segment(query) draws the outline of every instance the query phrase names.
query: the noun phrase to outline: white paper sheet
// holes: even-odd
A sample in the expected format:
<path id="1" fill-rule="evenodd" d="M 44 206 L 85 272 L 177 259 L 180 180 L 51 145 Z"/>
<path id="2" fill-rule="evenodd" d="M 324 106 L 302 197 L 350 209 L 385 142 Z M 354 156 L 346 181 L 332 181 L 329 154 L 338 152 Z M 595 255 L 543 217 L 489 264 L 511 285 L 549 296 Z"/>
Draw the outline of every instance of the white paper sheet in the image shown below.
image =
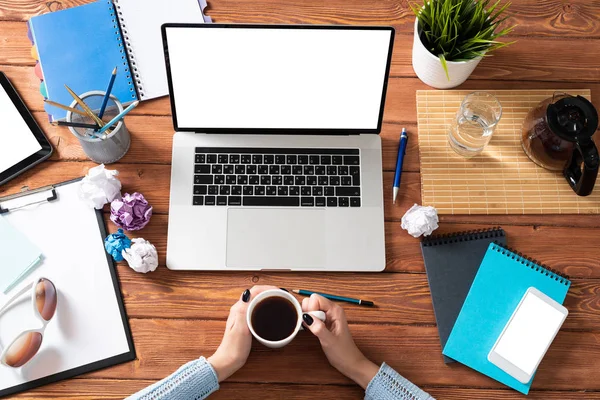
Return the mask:
<path id="1" fill-rule="evenodd" d="M 118 12 L 122 12 L 122 21 L 121 26 L 125 41 L 130 43 L 130 56 L 134 57 L 135 65 L 131 64 L 132 69 L 137 68 L 139 76 L 138 91 L 144 95 L 139 100 L 146 100 L 167 95 L 169 94 L 161 32 L 161 26 L 165 23 L 204 23 L 203 14 L 198 0 L 114 0 Z M 137 81 L 135 69 L 133 77 Z M 197 51 L 197 49 L 190 49 L 190 51 Z"/>
<path id="2" fill-rule="evenodd" d="M 36 379 L 129 352 L 129 346 L 111 276 L 95 211 L 79 199 L 77 193 L 79 182 L 57 187 L 58 200 L 10 212 L 5 216 L 10 224 L 17 228 L 42 250 L 44 258 L 36 272 L 6 295 L 0 295 L 0 305 L 4 304 L 12 295 L 39 276 L 47 277 L 55 284 L 58 292 L 58 306 L 56 314 L 47 326 L 40 351 L 30 362 L 18 370 L 0 365 L 0 391 Z M 42 323 L 34 318 L 30 292 L 20 297 L 17 305 L 0 316 L 0 346 L 4 346 L 23 330 L 40 327 Z M 14 207 L 14 203 L 3 203 L 3 207 Z"/>

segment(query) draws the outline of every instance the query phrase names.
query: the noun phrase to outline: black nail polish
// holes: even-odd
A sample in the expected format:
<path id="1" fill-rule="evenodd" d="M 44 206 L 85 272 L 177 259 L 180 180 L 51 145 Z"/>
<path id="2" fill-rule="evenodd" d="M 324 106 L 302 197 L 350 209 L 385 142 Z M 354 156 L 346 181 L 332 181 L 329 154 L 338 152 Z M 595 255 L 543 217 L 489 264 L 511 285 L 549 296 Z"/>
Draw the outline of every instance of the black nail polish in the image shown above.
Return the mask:
<path id="1" fill-rule="evenodd" d="M 314 321 L 311 315 L 307 314 L 303 314 L 303 320 L 308 326 L 312 325 L 312 324 Z"/>
<path id="2" fill-rule="evenodd" d="M 246 289 L 243 293 L 242 297 L 242 301 L 244 302 L 248 302 L 250 298 L 251 294 L 251 293 L 249 289 Z"/>
<path id="3" fill-rule="evenodd" d="M 290 292 L 288 290 L 284 288 L 280 288 L 280 290 L 282 290 L 286 292 Z"/>

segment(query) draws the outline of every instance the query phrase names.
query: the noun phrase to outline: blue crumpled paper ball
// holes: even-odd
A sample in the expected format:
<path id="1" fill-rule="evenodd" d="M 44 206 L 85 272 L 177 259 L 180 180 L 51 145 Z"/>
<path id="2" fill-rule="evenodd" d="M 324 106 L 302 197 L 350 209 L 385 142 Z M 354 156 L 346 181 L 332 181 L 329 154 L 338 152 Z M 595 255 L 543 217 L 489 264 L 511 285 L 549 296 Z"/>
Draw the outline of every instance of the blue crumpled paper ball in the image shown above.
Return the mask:
<path id="1" fill-rule="evenodd" d="M 118 262 L 123 260 L 122 252 L 123 250 L 131 247 L 131 240 L 123 233 L 123 229 L 118 229 L 119 232 L 111 234 L 106 237 L 104 242 L 105 250 L 112 256 L 114 260 Z"/>

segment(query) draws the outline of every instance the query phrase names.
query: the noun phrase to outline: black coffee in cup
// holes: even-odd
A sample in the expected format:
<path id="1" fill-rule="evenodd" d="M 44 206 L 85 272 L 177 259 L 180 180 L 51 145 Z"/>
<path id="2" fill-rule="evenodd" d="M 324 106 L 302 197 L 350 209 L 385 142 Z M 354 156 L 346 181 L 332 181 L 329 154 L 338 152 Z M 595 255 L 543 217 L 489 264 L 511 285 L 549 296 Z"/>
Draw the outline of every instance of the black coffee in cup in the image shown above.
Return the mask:
<path id="1" fill-rule="evenodd" d="M 298 319 L 298 314 L 295 306 L 288 299 L 281 297 L 268 297 L 258 303 L 252 311 L 251 320 L 252 326 L 256 334 L 262 338 L 269 341 L 279 341 L 287 338 L 295 332 Z"/>

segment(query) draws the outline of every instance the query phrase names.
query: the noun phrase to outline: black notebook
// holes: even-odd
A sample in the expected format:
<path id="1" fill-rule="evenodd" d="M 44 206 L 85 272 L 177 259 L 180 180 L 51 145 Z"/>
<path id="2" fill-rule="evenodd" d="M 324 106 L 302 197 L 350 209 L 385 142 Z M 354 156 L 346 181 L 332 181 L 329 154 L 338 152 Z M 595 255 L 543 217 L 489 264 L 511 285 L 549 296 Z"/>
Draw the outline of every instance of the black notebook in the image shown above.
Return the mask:
<path id="1" fill-rule="evenodd" d="M 421 243 L 421 247 L 428 279 L 441 345 L 443 350 L 467 295 L 490 243 L 495 241 L 502 245 L 506 244 L 505 232 L 500 228 L 494 228 L 487 230 L 468 231 L 425 238 Z M 450 358 L 443 355 L 445 363 L 455 362 Z"/>

